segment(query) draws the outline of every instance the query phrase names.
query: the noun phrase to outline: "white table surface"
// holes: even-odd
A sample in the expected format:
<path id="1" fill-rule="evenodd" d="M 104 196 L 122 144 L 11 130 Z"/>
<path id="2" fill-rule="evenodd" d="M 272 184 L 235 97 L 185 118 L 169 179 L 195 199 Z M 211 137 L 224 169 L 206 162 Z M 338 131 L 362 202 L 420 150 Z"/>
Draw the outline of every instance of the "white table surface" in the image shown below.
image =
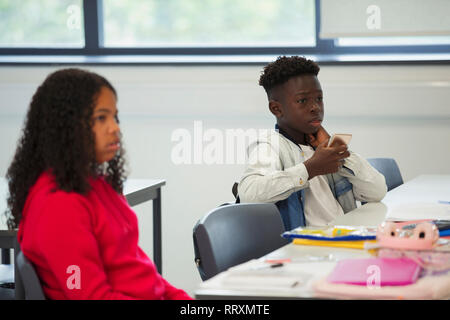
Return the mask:
<path id="1" fill-rule="evenodd" d="M 439 204 L 439 201 L 450 201 L 450 175 L 421 175 L 388 192 L 383 200 L 377 203 L 368 203 L 336 219 L 334 225 L 377 225 L 385 220 L 404 220 L 427 219 L 435 219 L 437 218 L 450 220 L 450 205 Z M 394 219 L 400 214 L 403 216 L 403 219 Z"/>
<path id="2" fill-rule="evenodd" d="M 165 184 L 165 180 L 159 179 L 127 179 L 124 184 L 124 195 L 127 195 L 133 192 L 135 192 L 149 187 L 150 186 L 159 185 L 163 185 Z"/>

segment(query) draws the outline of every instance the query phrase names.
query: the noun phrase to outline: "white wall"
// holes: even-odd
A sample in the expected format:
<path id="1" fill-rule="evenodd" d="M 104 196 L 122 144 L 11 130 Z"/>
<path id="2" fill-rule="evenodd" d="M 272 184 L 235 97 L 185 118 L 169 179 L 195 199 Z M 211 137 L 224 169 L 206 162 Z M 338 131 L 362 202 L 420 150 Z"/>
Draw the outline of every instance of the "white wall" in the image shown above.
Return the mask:
<path id="1" fill-rule="evenodd" d="M 241 128 L 273 128 L 274 121 L 267 108 L 265 93 L 257 84 L 262 66 L 199 67 L 179 66 L 86 66 L 108 78 L 118 90 L 121 125 L 132 178 L 165 178 L 168 184 L 162 189 L 163 274 L 171 283 L 193 294 L 197 284 L 201 281 L 193 261 L 192 229 L 198 219 L 215 207 L 232 199 L 231 187 L 243 170 L 243 165 L 208 165 L 204 164 L 176 165 L 171 160 L 172 149 L 177 143 L 171 141 L 171 134 L 178 128 L 184 128 L 194 135 L 194 121 L 201 119 L 204 131 L 214 127 L 224 134 L 226 129 Z M 435 66 L 323 66 L 319 76 L 325 95 L 325 126 L 328 131 L 352 133 L 351 149 L 366 157 L 392 157 L 397 160 L 406 181 L 425 173 L 449 173 L 450 155 L 450 65 Z M 47 74 L 60 67 L 25 67 L 0 67 L 0 175 L 4 175 L 11 160 L 30 98 Z M 136 207 L 140 225 L 140 245 L 152 258 L 152 242 L 151 203 Z"/>

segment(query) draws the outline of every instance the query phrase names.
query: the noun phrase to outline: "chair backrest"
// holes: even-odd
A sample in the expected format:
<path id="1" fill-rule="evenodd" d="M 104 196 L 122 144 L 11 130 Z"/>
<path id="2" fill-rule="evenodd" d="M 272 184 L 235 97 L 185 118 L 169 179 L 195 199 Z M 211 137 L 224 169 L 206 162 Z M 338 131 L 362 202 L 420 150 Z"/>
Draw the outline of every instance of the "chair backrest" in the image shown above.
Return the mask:
<path id="1" fill-rule="evenodd" d="M 289 241 L 281 237 L 284 227 L 278 208 L 273 204 L 260 204 L 243 203 L 239 204 L 232 204 L 214 209 L 202 218 L 194 227 L 193 234 L 195 261 L 202 280 L 206 280 L 219 273 L 231 267 L 249 260 L 258 258 L 287 244 Z"/>
<path id="2" fill-rule="evenodd" d="M 369 158 L 368 161 L 375 169 L 385 176 L 388 191 L 392 190 L 402 184 L 403 184 L 403 180 L 398 166 L 395 160 L 391 158 Z"/>
<path id="3" fill-rule="evenodd" d="M 240 203 L 240 199 L 238 193 L 238 184 L 239 183 L 235 182 L 232 187 L 232 193 L 235 198 L 235 203 Z"/>
<path id="4" fill-rule="evenodd" d="M 28 260 L 20 250 L 17 256 L 16 261 L 20 278 L 22 283 L 25 295 L 25 300 L 44 300 L 46 299 L 39 279 L 32 264 Z"/>

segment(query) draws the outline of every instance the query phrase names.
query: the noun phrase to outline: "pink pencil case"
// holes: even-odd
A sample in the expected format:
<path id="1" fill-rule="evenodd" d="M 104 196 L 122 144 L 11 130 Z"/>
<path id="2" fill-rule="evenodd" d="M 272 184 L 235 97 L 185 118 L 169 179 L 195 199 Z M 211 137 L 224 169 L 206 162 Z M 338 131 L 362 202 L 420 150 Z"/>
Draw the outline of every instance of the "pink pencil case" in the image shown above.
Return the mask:
<path id="1" fill-rule="evenodd" d="M 366 259 L 347 259 L 338 261 L 331 274 L 327 277 L 327 281 L 333 283 L 337 283 L 359 285 L 364 285 L 369 287 L 384 286 L 395 286 L 408 285 L 416 282 L 420 274 L 421 268 L 416 262 L 408 258 L 368 258 Z"/>

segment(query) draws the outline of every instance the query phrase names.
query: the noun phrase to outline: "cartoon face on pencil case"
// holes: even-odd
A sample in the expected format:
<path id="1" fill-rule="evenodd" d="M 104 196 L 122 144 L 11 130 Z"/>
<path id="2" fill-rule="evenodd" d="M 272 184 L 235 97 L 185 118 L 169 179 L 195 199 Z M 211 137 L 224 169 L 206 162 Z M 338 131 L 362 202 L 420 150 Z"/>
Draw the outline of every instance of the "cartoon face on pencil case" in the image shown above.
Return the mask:
<path id="1" fill-rule="evenodd" d="M 405 223 L 396 223 L 387 221 L 382 223 L 378 228 L 377 233 L 377 241 L 381 248 L 388 248 L 410 250 L 429 250 L 433 248 L 439 239 L 439 232 L 437 228 L 433 223 L 427 222 L 418 223 L 414 228 L 401 228 Z"/>

